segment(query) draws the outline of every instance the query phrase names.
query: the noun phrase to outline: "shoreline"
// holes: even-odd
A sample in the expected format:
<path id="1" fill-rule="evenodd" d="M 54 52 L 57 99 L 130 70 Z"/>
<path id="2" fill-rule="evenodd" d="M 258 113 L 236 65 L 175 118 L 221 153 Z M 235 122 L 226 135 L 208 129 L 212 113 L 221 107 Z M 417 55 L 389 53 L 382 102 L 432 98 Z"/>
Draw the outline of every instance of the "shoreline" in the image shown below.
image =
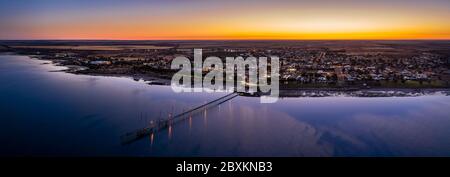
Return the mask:
<path id="1" fill-rule="evenodd" d="M 385 92 L 386 96 L 385 97 L 408 95 L 407 93 L 419 94 L 423 94 L 429 92 L 445 92 L 448 97 L 450 94 L 450 88 L 440 88 L 426 87 L 410 88 L 388 87 L 363 88 L 359 87 L 347 87 L 310 87 L 288 88 L 280 88 L 280 97 L 324 97 L 322 95 L 326 96 L 347 95 L 352 95 L 357 92 L 363 93 L 380 92 Z M 43 61 L 49 61 L 41 64 L 50 64 L 56 66 L 62 66 L 68 68 L 49 72 L 63 72 L 72 74 L 77 75 L 98 76 L 107 77 L 117 77 L 128 78 L 138 82 L 141 81 L 148 85 L 156 85 L 171 86 L 171 80 L 163 77 L 154 76 L 146 74 L 113 74 L 103 73 L 87 72 L 83 73 L 79 71 L 83 71 L 87 67 L 75 65 L 65 65 L 61 63 L 56 60 L 46 59 L 41 56 L 25 55 L 19 54 L 12 52 L 6 52 L 4 53 L 0 53 L 0 55 L 17 55 L 26 56 L 32 59 Z M 255 96 L 253 93 L 247 96 Z M 383 97 L 382 95 L 377 96 L 379 97 Z M 401 93 L 395 93 L 397 92 L 403 92 Z M 245 94 L 240 96 L 246 96 Z M 362 96 L 356 96 L 359 97 L 364 97 Z"/>

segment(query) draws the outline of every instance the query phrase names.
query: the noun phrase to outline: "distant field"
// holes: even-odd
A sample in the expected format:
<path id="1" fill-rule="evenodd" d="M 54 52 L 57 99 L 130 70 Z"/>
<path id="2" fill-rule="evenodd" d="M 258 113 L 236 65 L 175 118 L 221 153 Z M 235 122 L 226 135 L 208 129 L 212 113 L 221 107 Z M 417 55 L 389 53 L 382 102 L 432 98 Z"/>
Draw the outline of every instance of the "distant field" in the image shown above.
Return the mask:
<path id="1" fill-rule="evenodd" d="M 116 50 L 137 49 L 169 49 L 173 47 L 162 46 L 146 45 L 103 45 L 105 46 L 99 45 L 94 45 L 96 46 L 88 45 L 77 46 L 73 45 L 62 45 L 58 46 L 52 45 L 31 45 L 27 46 L 23 45 L 25 46 L 11 46 L 9 47 L 16 48 L 21 48 L 48 49 L 56 49 L 69 50 L 67 49 L 74 50 L 106 50 L 104 51 L 112 50 Z"/>

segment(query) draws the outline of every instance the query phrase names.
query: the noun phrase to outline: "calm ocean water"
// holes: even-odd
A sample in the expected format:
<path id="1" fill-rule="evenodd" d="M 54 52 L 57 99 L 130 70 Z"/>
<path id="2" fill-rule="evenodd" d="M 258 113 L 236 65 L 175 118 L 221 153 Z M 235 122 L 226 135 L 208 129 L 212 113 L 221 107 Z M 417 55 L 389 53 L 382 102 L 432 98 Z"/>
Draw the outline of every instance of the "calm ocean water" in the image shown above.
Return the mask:
<path id="1" fill-rule="evenodd" d="M 0 143 L 0 156 L 55 156 L 222 156 L 450 156 L 450 96 L 438 95 L 414 97 L 359 98 L 355 97 L 289 98 L 284 98 L 273 104 L 259 104 L 259 98 L 239 96 L 221 105 L 171 127 L 156 134 L 126 145 L 121 144 L 120 135 L 146 126 L 149 121 L 167 117 L 171 113 L 177 113 L 210 100 L 220 97 L 225 93 L 190 93 L 176 94 L 167 86 L 150 85 L 127 78 L 77 75 L 60 72 L 53 72 L 64 68 L 24 56 L 8 55 L 0 55 Z"/>

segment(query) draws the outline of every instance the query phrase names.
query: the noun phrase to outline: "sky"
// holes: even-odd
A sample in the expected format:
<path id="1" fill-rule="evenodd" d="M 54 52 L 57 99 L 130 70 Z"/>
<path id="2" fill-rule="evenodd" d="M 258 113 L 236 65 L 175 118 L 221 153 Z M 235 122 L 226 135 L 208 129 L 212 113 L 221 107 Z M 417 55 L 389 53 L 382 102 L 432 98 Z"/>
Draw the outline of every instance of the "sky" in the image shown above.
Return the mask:
<path id="1" fill-rule="evenodd" d="M 169 0 L 154 1 L 150 0 L 13 0 L 0 0 L 0 39 L 97 39 L 150 40 L 186 40 L 245 39 L 272 39 L 301 40 L 336 39 L 450 39 L 450 0 L 302 0 Z"/>

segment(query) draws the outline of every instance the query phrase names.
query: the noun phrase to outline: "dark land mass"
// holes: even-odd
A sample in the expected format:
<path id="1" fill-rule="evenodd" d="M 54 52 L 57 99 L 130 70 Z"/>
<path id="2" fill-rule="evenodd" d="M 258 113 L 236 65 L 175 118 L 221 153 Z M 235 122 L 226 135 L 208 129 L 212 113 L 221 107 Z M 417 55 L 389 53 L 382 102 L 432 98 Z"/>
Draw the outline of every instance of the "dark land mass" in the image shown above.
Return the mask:
<path id="1" fill-rule="evenodd" d="M 374 89 L 445 89 L 450 88 L 450 41 L 405 40 L 401 41 L 366 40 L 334 41 L 321 40 L 317 41 L 310 40 L 306 41 L 288 40 L 275 41 L 267 40 L 196 41 L 132 41 L 98 40 L 9 40 L 0 42 L 0 52 L 11 52 L 51 61 L 69 68 L 67 72 L 78 74 L 117 76 L 132 77 L 136 80 L 142 79 L 152 84 L 169 84 L 171 76 L 178 71 L 170 69 L 171 61 L 178 56 L 184 56 L 193 59 L 193 48 L 203 49 L 203 58 L 210 56 L 216 56 L 222 59 L 226 57 L 246 57 L 250 56 L 263 57 L 278 56 L 281 62 L 280 75 L 280 89 L 289 90 L 343 90 Z"/>

